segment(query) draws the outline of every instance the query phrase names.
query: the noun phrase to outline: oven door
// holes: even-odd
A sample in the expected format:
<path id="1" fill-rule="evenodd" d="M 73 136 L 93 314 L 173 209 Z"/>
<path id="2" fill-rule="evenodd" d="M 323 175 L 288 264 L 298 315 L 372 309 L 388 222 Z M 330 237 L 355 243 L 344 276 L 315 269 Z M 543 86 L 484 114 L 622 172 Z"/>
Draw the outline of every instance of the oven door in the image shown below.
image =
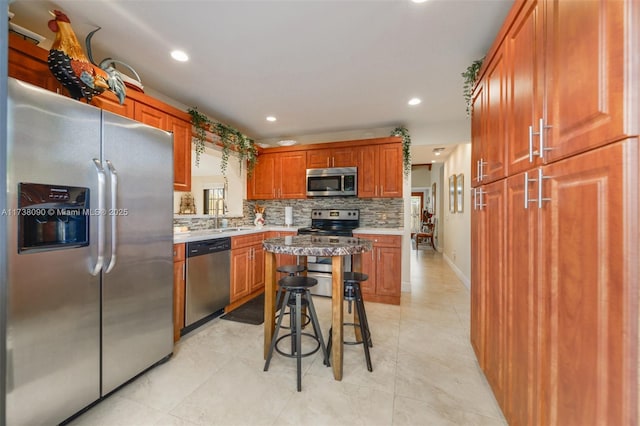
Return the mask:
<path id="1" fill-rule="evenodd" d="M 310 289 L 310 292 L 314 295 L 330 297 L 332 296 L 332 275 L 331 271 L 332 267 L 331 261 L 332 263 L 331 257 L 325 257 L 307 256 L 307 276 L 318 280 L 318 284 Z M 351 256 L 342 256 L 344 263 L 343 268 L 345 272 L 351 271 L 352 265 Z"/>

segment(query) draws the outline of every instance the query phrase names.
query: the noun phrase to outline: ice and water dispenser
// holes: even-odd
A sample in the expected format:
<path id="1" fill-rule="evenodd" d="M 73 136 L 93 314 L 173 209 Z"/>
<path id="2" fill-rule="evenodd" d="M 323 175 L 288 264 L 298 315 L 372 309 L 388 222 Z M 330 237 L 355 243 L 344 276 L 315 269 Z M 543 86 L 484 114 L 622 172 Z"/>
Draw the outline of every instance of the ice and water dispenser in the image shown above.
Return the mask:
<path id="1" fill-rule="evenodd" d="M 85 246 L 89 245 L 89 220 L 91 213 L 89 206 L 89 188 L 29 183 L 20 183 L 18 189 L 19 193 L 18 206 L 18 252 L 23 253 Z"/>

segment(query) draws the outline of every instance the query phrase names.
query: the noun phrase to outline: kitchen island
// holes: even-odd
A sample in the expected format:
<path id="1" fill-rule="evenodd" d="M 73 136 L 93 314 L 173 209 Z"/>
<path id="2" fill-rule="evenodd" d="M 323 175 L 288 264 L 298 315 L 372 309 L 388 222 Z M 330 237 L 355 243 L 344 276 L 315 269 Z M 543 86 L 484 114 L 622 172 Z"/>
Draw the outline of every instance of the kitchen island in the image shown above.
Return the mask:
<path id="1" fill-rule="evenodd" d="M 361 271 L 362 264 L 361 254 L 372 250 L 372 241 L 355 237 L 341 237 L 304 235 L 269 239 L 262 241 L 266 253 L 265 260 L 264 354 L 266 359 L 275 328 L 275 297 L 277 289 L 276 280 L 276 254 L 284 254 L 300 256 L 305 258 L 302 262 L 306 262 L 306 256 L 313 256 L 332 257 L 332 342 L 331 363 L 335 380 L 341 380 L 343 371 L 343 274 L 343 256 L 352 256 L 352 270 Z"/>

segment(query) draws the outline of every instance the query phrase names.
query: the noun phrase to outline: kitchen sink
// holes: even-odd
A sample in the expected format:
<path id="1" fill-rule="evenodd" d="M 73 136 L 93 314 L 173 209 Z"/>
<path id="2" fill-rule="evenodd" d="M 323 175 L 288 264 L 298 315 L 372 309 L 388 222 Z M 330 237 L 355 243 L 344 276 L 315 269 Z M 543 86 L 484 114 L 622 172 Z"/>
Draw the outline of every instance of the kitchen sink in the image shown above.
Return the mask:
<path id="1" fill-rule="evenodd" d="M 229 228 L 219 228 L 212 231 L 217 232 L 233 232 L 238 231 L 251 230 L 255 228 L 247 227 L 231 227 Z"/>

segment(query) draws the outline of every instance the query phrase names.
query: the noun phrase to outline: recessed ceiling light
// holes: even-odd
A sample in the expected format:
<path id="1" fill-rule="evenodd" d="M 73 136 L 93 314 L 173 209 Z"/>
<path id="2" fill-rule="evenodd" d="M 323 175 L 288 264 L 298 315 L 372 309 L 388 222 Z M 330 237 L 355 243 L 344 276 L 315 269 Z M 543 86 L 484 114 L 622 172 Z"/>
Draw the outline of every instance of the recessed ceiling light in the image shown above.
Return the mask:
<path id="1" fill-rule="evenodd" d="M 267 115 L 266 120 L 270 122 L 275 122 L 277 120 L 275 116 L 268 116 Z"/>
<path id="2" fill-rule="evenodd" d="M 431 160 L 431 163 L 435 163 L 437 161 L 435 160 Z"/>
<path id="3" fill-rule="evenodd" d="M 437 156 L 441 155 L 441 153 L 446 149 L 442 147 L 438 147 L 433 149 L 434 154 Z"/>
<path id="4" fill-rule="evenodd" d="M 282 141 L 278 141 L 278 145 L 283 146 L 289 146 L 294 145 L 298 142 L 294 140 L 280 140 Z"/>
<path id="5" fill-rule="evenodd" d="M 428 0 L 411 0 L 412 2 L 417 3 L 423 3 L 427 1 Z"/>
<path id="6" fill-rule="evenodd" d="M 188 61 L 189 57 L 188 56 L 184 51 L 179 50 L 175 50 L 171 52 L 171 57 L 175 60 L 180 62 L 184 62 Z"/>
<path id="7" fill-rule="evenodd" d="M 411 98 L 408 102 L 408 103 L 410 106 L 414 106 L 420 104 L 422 102 L 421 99 L 417 98 Z"/>

